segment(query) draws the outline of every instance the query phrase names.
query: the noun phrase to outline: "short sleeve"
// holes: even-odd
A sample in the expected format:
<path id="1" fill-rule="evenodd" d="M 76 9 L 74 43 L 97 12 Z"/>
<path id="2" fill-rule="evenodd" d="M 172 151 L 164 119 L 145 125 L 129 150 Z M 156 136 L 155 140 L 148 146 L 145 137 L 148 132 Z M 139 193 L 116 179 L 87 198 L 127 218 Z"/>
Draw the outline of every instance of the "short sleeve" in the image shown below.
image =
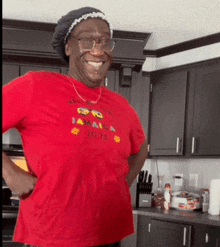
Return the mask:
<path id="1" fill-rule="evenodd" d="M 131 107 L 132 108 L 131 112 L 132 110 L 131 118 L 132 116 L 131 123 L 130 139 L 131 145 L 131 155 L 133 155 L 139 152 L 140 150 L 141 145 L 146 139 L 145 133 L 143 128 L 141 124 L 141 122 L 135 110 Z"/>
<path id="2" fill-rule="evenodd" d="M 33 82 L 31 74 L 31 72 L 30 72 L 25 75 L 17 78 L 13 80 L 7 84 L 3 86 L 2 91 L 2 134 L 11 128 L 17 128 L 20 126 L 22 126 L 22 122 L 25 118 L 27 111 L 29 110 L 33 94 Z"/>

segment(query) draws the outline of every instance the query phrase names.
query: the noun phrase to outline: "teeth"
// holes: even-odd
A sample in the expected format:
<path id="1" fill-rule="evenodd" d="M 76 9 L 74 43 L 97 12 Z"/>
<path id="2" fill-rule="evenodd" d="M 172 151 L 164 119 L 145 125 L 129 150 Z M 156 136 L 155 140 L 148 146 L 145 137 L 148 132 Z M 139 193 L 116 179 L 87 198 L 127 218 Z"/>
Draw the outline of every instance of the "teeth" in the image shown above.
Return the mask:
<path id="1" fill-rule="evenodd" d="M 103 63 L 101 62 L 89 62 L 88 60 L 88 64 L 89 64 L 97 68 L 101 66 Z"/>

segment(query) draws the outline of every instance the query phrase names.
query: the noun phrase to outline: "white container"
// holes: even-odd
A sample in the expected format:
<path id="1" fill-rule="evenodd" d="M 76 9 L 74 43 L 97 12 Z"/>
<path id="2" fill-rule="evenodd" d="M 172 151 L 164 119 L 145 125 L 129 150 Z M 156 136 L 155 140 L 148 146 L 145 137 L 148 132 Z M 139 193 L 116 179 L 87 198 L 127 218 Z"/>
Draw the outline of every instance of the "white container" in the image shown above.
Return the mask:
<path id="1" fill-rule="evenodd" d="M 210 187 L 209 192 L 210 190 L 209 202 L 209 206 L 208 213 L 212 215 L 219 215 L 220 211 L 220 179 L 212 179 L 210 183 Z"/>

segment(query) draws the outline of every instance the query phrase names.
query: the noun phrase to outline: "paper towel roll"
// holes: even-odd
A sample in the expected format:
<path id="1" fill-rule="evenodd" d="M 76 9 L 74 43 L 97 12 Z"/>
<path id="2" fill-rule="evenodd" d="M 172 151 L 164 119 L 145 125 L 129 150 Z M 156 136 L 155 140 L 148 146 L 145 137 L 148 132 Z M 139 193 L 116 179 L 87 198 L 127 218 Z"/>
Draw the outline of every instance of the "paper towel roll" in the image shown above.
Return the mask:
<path id="1" fill-rule="evenodd" d="M 208 213 L 212 215 L 219 215 L 220 211 L 220 179 L 212 179 L 210 183 L 210 197 Z"/>

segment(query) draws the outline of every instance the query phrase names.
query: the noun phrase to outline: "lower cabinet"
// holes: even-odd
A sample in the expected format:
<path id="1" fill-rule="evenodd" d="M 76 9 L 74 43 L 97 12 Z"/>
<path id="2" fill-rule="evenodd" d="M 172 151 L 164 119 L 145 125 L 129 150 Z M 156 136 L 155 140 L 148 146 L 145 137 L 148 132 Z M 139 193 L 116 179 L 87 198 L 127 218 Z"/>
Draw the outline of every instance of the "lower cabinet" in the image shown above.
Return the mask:
<path id="1" fill-rule="evenodd" d="M 146 216 L 138 215 L 137 234 L 137 247 L 148 247 L 152 246 L 151 243 L 150 238 L 151 222 L 151 218 Z"/>
<path id="2" fill-rule="evenodd" d="M 212 247 L 220 247 L 220 228 L 210 227 L 208 227 L 207 230 L 206 234 L 207 238 L 206 237 L 207 245 L 205 246 Z"/>
<path id="3" fill-rule="evenodd" d="M 137 247 L 177 247 L 183 246 L 190 247 L 191 245 L 191 225 L 173 222 L 159 220 L 155 219 L 151 219 L 150 217 L 144 216 L 139 216 L 138 221 L 137 243 Z"/>
<path id="4" fill-rule="evenodd" d="M 208 246 L 207 243 L 208 243 L 207 226 L 203 225 L 194 225 L 192 231 L 192 240 L 191 238 L 192 246 L 195 247 L 203 247 Z"/>
<path id="5" fill-rule="evenodd" d="M 197 224 L 193 222 L 186 223 L 178 222 L 156 219 L 152 217 L 142 215 L 138 215 L 137 232 L 137 247 L 179 247 L 183 246 L 190 247 L 220 247 L 220 227 L 210 226 L 205 225 L 201 224 Z"/>
<path id="6" fill-rule="evenodd" d="M 191 225 L 170 222 L 158 220 L 151 220 L 150 235 L 150 242 L 151 246 L 156 247 L 162 247 L 160 246 L 169 247 L 177 247 L 184 246 L 188 247 L 191 246 Z"/>
<path id="7" fill-rule="evenodd" d="M 202 225 L 195 225 L 193 226 L 192 237 L 192 246 L 195 247 L 220 247 L 220 228 Z"/>
<path id="8" fill-rule="evenodd" d="M 137 232 L 138 232 L 137 230 L 138 216 L 137 214 L 133 214 L 134 226 L 135 233 L 127 237 L 121 241 L 120 246 L 121 247 L 136 247 L 137 239 Z"/>

